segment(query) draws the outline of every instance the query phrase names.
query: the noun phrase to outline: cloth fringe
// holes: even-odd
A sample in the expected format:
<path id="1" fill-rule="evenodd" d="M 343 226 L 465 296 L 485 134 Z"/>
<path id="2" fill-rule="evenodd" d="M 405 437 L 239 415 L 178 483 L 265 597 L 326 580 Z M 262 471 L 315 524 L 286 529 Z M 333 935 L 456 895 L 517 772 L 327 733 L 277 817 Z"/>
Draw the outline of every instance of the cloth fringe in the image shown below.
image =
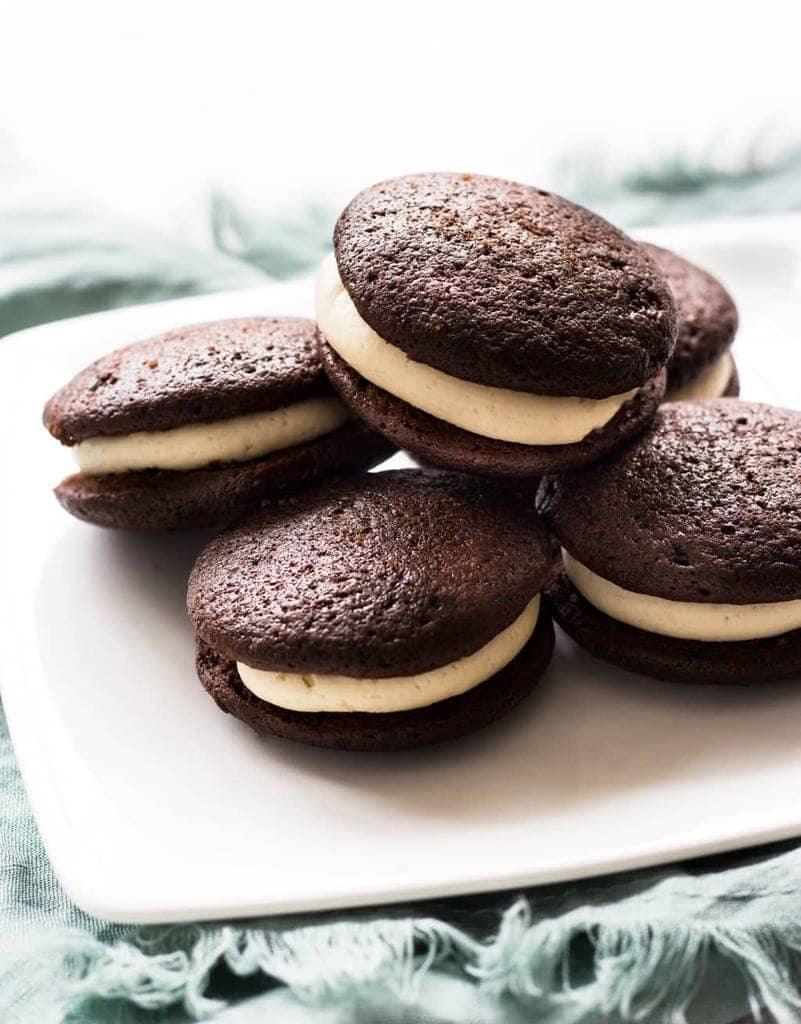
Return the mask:
<path id="1" fill-rule="evenodd" d="M 27 945 L 17 958 L 6 959 L 0 974 L 0 988 L 8 993 L 7 980 L 15 974 L 43 985 L 42 969 L 61 975 L 48 980 L 51 991 L 61 991 L 59 1002 L 37 1017 L 45 1024 L 54 1023 L 89 999 L 127 1000 L 146 1011 L 180 1004 L 191 1019 L 202 1020 L 223 1010 L 225 1003 L 206 995 L 212 970 L 223 964 L 236 976 L 262 975 L 289 988 L 297 999 L 316 1005 L 361 1000 L 384 992 L 405 1005 L 415 1003 L 423 979 L 433 966 L 447 966 L 477 980 L 486 996 L 566 1003 L 631 1022 L 684 1024 L 713 957 L 721 957 L 742 977 L 754 1015 L 765 1009 L 778 1024 L 797 1024 L 801 1014 L 798 968 L 801 963 L 801 920 L 745 928 L 724 926 L 711 918 L 655 922 L 646 918 L 621 920 L 621 904 L 610 907 L 581 906 L 559 917 L 535 921 L 530 901 L 521 897 L 504 913 L 496 936 L 480 942 L 456 927 L 432 918 L 345 922 L 281 931 L 225 926 L 158 930 L 157 937 L 107 944 L 75 932 Z M 569 970 L 577 939 L 586 941 L 591 949 L 593 969 L 590 981 L 575 985 Z M 164 950 L 171 940 L 185 948 Z"/>
<path id="2" fill-rule="evenodd" d="M 262 975 L 288 987 L 298 999 L 313 1004 L 360 1000 L 377 991 L 391 993 L 401 1004 L 415 1001 L 422 979 L 434 965 L 447 961 L 457 965 L 477 956 L 478 944 L 454 927 L 434 919 L 403 919 L 358 923 L 343 922 L 280 932 L 227 926 L 219 928 L 170 929 L 141 943 L 123 940 L 110 945 L 75 931 L 31 943 L 28 938 L 16 956 L 7 949 L 1 951 L 0 986 L 0 1012 L 22 1004 L 30 993 L 13 991 L 13 977 L 36 978 L 35 987 L 59 992 L 58 1004 L 37 1018 L 45 1024 L 62 1020 L 63 1015 L 91 999 L 127 1000 L 141 1008 L 154 1011 L 179 1004 L 193 1020 L 202 1020 L 223 1010 L 225 1002 L 206 996 L 211 971 L 223 963 L 236 976 Z M 184 948 L 155 952 L 152 947 L 168 945 L 171 938 Z"/>
<path id="3" fill-rule="evenodd" d="M 769 926 L 762 922 L 749 926 L 725 926 L 713 920 L 690 919 L 655 922 L 643 916 L 638 920 L 621 920 L 621 906 L 580 907 L 556 919 L 532 923 L 532 911 L 529 902 L 521 898 L 505 913 L 497 936 L 466 969 L 481 982 L 485 990 L 498 994 L 507 992 L 521 999 L 547 999 L 554 1002 L 572 1001 L 596 1012 L 634 1022 L 687 1024 L 689 1010 L 700 991 L 713 957 L 720 957 L 742 978 L 751 1014 L 759 1021 L 766 1011 L 777 1024 L 797 1024 L 801 1016 L 801 992 L 797 978 L 801 960 L 801 920 L 780 920 Z M 569 970 L 575 940 L 583 937 L 592 945 L 593 980 L 581 986 L 573 986 Z"/>

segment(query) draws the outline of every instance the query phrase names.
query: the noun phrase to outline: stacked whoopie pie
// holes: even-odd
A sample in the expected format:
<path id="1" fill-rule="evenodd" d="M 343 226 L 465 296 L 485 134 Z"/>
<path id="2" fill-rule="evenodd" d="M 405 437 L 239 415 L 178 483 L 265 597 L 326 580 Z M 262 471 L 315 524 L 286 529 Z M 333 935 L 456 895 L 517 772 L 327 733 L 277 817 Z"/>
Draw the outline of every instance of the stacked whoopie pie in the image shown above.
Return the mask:
<path id="1" fill-rule="evenodd" d="M 270 504 L 258 515 L 210 542 L 192 571 L 187 606 L 197 633 L 197 669 L 203 685 L 221 707 L 256 729 L 319 746 L 353 750 L 397 749 L 422 746 L 463 735 L 499 717 L 529 693 L 550 660 L 554 631 L 539 594 L 551 575 L 555 549 L 537 517 L 516 496 L 476 477 L 400 470 L 341 480 Z"/>
<path id="2" fill-rule="evenodd" d="M 604 220 L 556 196 L 515 183 L 474 176 L 434 174 L 397 179 L 364 191 L 346 208 L 335 229 L 335 254 L 321 268 L 316 299 L 322 362 L 335 388 L 356 417 L 442 472 L 406 471 L 338 482 L 275 503 L 212 542 L 194 566 L 187 603 L 198 637 L 198 673 L 218 704 L 260 732 L 274 733 L 316 745 L 370 750 L 418 746 L 461 735 L 496 718 L 530 691 L 551 656 L 552 626 L 539 594 L 552 575 L 555 553 L 533 508 L 531 478 L 594 460 L 644 429 L 664 395 L 667 362 L 675 342 L 676 312 L 670 289 L 647 252 Z M 524 478 L 502 485 L 491 477 Z"/>
<path id="3" fill-rule="evenodd" d="M 739 380 L 736 366 L 729 350 L 738 327 L 738 313 L 732 297 L 720 282 L 706 271 L 674 253 L 654 245 L 641 243 L 665 277 L 676 302 L 678 329 L 676 345 L 667 367 L 667 385 L 666 400 L 674 401 L 737 396 L 739 392 Z"/>
<path id="4" fill-rule="evenodd" d="M 639 439 L 594 465 L 543 481 L 539 501 L 563 548 L 564 570 L 550 592 L 557 621 L 580 644 L 607 661 L 654 677 L 683 682 L 752 684 L 801 675 L 801 413 L 732 399 L 667 403 Z"/>
<path id="5" fill-rule="evenodd" d="M 394 447 L 353 418 L 330 386 L 318 360 L 315 324 L 308 319 L 259 317 L 193 325 L 120 348 L 90 364 L 49 400 L 44 411 L 44 424 L 58 440 L 72 448 L 80 471 L 64 480 L 54 492 L 62 505 L 76 517 L 101 526 L 153 530 L 178 529 L 230 522 L 263 500 L 304 486 L 331 473 L 363 470 L 389 456 Z"/>
<path id="6" fill-rule="evenodd" d="M 425 174 L 394 179 L 363 191 L 347 206 L 335 226 L 333 255 L 324 263 L 317 283 L 316 314 L 323 340 L 322 361 L 333 385 L 357 416 L 428 464 L 497 476 L 528 477 L 565 470 L 594 460 L 641 431 L 664 396 L 666 365 L 676 338 L 676 310 L 668 285 L 647 251 L 599 216 L 543 190 L 493 178 L 452 174 Z"/>
<path id="7" fill-rule="evenodd" d="M 730 402 L 662 405 L 666 394 L 736 394 L 738 376 L 727 352 L 738 324 L 735 307 L 720 283 L 674 254 L 635 242 L 600 217 L 550 193 L 512 182 L 472 175 L 424 174 L 386 181 L 359 194 L 340 216 L 316 289 L 317 321 L 265 318 L 200 325 L 121 349 L 83 371 L 48 403 L 44 421 L 55 436 L 75 449 L 81 471 L 56 488 L 61 503 L 79 517 L 108 526 L 170 528 L 234 521 L 200 556 L 189 581 L 188 610 L 196 632 L 198 677 L 220 707 L 257 730 L 319 746 L 358 750 L 416 747 L 459 736 L 493 721 L 527 695 L 548 664 L 553 646 L 551 613 L 580 644 L 618 664 L 675 679 L 753 681 L 801 669 L 795 605 L 801 606 L 801 561 L 794 547 L 801 518 L 791 451 L 801 449 L 801 426 L 792 414 Z M 431 469 L 361 474 L 399 445 Z M 546 520 L 564 548 L 564 570 L 558 574 L 558 550 Z"/>

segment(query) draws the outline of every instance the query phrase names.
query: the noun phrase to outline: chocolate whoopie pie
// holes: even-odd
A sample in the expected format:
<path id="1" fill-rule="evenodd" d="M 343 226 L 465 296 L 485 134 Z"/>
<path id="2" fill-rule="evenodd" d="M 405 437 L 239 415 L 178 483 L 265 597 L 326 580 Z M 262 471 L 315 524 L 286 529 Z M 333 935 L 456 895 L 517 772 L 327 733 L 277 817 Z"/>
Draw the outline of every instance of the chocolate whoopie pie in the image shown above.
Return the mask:
<path id="1" fill-rule="evenodd" d="M 675 343 L 675 304 L 662 276 L 644 249 L 600 217 L 566 200 L 533 187 L 482 176 L 441 173 L 393 179 L 362 191 L 341 214 L 334 233 L 334 254 L 324 262 L 317 284 L 316 305 L 324 368 L 345 402 L 369 425 L 428 464 L 496 476 L 528 476 L 566 469 L 594 460 L 641 430 L 657 408 L 665 389 L 663 369 Z"/>
<path id="2" fill-rule="evenodd" d="M 683 682 L 751 684 L 801 676 L 801 413 L 732 399 L 665 404 L 641 437 L 590 467 L 542 481 L 538 503 L 562 544 L 564 570 L 549 592 L 556 620 L 581 646 L 611 663 L 658 678 Z"/>
<path id="3" fill-rule="evenodd" d="M 294 490 L 332 473 L 362 470 L 387 458 L 394 449 L 388 442 L 355 420 L 330 386 L 320 365 L 315 324 L 308 319 L 258 317 L 205 323 L 182 328 L 119 349 L 92 363 L 49 400 L 44 411 L 44 424 L 58 440 L 72 448 L 81 471 L 65 479 L 54 491 L 62 506 L 78 518 L 98 525 L 130 529 L 175 529 L 229 522 L 266 498 Z"/>
<path id="4" fill-rule="evenodd" d="M 188 611 L 197 633 L 197 669 L 201 682 L 220 707 L 257 730 L 318 746 L 354 750 L 414 748 L 461 736 L 498 718 L 529 694 L 552 656 L 553 628 L 538 594 L 551 574 L 555 548 L 530 507 L 490 481 L 453 474 L 404 469 L 333 481 L 266 506 L 258 515 L 213 539 L 198 559 L 188 583 Z"/>
<path id="5" fill-rule="evenodd" d="M 667 366 L 667 382 L 666 401 L 692 400 L 701 398 L 736 397 L 739 393 L 739 380 L 736 365 L 729 350 L 738 327 L 738 313 L 732 297 L 719 281 L 706 271 L 670 251 L 644 242 L 643 247 L 655 262 L 667 281 L 676 302 L 678 331 L 676 346 Z"/>

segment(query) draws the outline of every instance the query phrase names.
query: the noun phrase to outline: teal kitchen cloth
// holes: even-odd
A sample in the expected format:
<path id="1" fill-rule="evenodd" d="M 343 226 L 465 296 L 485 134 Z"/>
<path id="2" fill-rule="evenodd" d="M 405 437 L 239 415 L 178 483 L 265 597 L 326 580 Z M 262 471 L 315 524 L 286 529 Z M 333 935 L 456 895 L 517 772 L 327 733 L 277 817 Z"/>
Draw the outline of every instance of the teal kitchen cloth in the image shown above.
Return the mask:
<path id="1" fill-rule="evenodd" d="M 6 1024 L 134 1024 L 205 1019 L 233 1024 L 273 1021 L 289 1024 L 436 1022 L 579 1024 L 622 1021 L 726 1023 L 763 1006 L 782 1024 L 797 1024 L 801 1014 L 801 851 L 791 846 L 588 882 L 388 908 L 210 925 L 134 928 L 91 919 L 69 902 L 52 873 L 29 808 L 0 711 L 0 1022 Z M 314 205 L 279 224 L 219 194 L 209 203 L 209 236 L 217 243 L 203 250 L 124 229 L 69 210 L 0 210 L 0 335 L 38 322 L 119 305 L 236 287 L 311 269 L 328 246 L 331 212 Z M 766 166 L 749 158 L 738 171 L 686 165 L 679 160 L 614 181 L 577 159 L 566 169 L 564 191 L 583 199 L 622 223 L 744 211 L 801 208 L 801 155 L 793 150 Z"/>

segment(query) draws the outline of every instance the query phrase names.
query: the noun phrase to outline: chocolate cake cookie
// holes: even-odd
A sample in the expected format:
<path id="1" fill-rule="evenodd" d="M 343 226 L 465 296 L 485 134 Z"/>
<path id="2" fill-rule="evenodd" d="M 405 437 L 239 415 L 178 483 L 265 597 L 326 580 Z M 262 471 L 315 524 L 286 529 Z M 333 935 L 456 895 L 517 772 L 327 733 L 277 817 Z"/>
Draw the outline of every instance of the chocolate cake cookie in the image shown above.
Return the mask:
<path id="1" fill-rule="evenodd" d="M 230 522 L 264 499 L 300 488 L 330 473 L 362 470 L 391 455 L 393 446 L 354 419 L 328 383 L 318 357 L 316 327 L 306 319 L 257 317 L 193 325 L 138 342 L 106 355 L 76 375 L 45 406 L 44 423 L 55 438 L 72 448 L 81 471 L 63 481 L 54 492 L 63 506 L 76 517 L 99 525 L 131 529 L 175 529 Z"/>
<path id="2" fill-rule="evenodd" d="M 526 185 L 473 175 L 425 174 L 390 180 L 363 191 L 348 205 L 335 227 L 333 256 L 324 263 L 318 280 L 316 304 L 324 367 L 335 387 L 358 416 L 387 437 L 427 461 L 455 469 L 502 476 L 528 476 L 584 464 L 635 435 L 648 422 L 664 392 L 663 369 L 673 349 L 676 327 L 674 302 L 663 277 L 645 250 L 604 220 L 565 199 Z"/>
<path id="3" fill-rule="evenodd" d="M 324 747 L 369 750 L 421 746 L 450 739 L 490 723 L 527 695 L 551 658 L 553 630 L 538 594 L 552 572 L 554 546 L 532 510 L 509 490 L 472 477 L 406 469 L 332 481 L 301 494 L 281 499 L 209 543 L 194 567 L 188 589 L 188 611 L 197 633 L 197 667 L 201 681 L 221 707 L 257 730 Z"/>
<path id="4" fill-rule="evenodd" d="M 628 446 L 581 470 L 542 481 L 538 503 L 563 547 L 564 572 L 550 591 L 555 616 L 566 631 L 589 651 L 615 664 L 660 678 L 685 682 L 756 683 L 801 675 L 801 476 L 798 471 L 801 442 L 801 413 L 732 399 L 721 399 L 663 405 L 647 430 Z"/>
<path id="5" fill-rule="evenodd" d="M 702 398 L 735 397 L 739 394 L 739 380 L 736 366 L 729 350 L 735 336 L 738 324 L 738 313 L 732 297 L 719 281 L 706 271 L 670 251 L 644 242 L 643 246 L 665 277 L 676 302 L 678 331 L 676 346 L 667 366 L 667 401 L 690 400 Z"/>

